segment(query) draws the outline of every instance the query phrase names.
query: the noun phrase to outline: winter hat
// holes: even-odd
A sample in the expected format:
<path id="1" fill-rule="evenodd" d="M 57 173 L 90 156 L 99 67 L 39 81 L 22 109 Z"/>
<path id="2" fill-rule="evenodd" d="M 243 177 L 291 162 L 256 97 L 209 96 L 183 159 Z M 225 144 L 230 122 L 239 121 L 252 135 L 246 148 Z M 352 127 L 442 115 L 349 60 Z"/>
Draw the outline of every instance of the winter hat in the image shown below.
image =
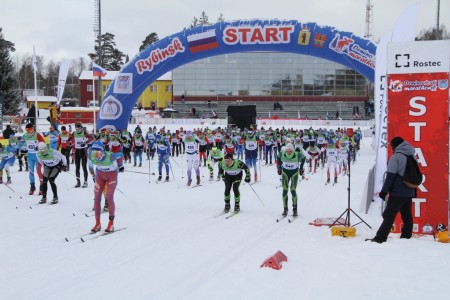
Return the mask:
<path id="1" fill-rule="evenodd" d="M 43 142 L 39 142 L 38 147 L 38 149 L 39 151 L 47 149 L 47 145 Z"/>
<path id="2" fill-rule="evenodd" d="M 292 150 L 294 150 L 294 145 L 293 147 L 292 143 L 288 143 L 285 147 L 285 151 L 290 150 L 294 151 Z"/>
<path id="3" fill-rule="evenodd" d="M 396 136 L 398 137 L 394 137 L 391 141 L 390 144 L 393 149 L 394 149 L 404 141 L 400 136 Z"/>
<path id="4" fill-rule="evenodd" d="M 91 149 L 93 150 L 91 151 L 102 151 L 103 153 L 104 149 L 105 151 L 103 143 L 100 141 L 95 141 L 92 145 Z"/>
<path id="5" fill-rule="evenodd" d="M 33 124 L 32 123 L 28 123 L 26 126 L 26 128 L 33 128 Z"/>
<path id="6" fill-rule="evenodd" d="M 228 159 L 233 159 L 233 154 L 231 153 L 226 153 L 225 157 L 223 158 Z"/>

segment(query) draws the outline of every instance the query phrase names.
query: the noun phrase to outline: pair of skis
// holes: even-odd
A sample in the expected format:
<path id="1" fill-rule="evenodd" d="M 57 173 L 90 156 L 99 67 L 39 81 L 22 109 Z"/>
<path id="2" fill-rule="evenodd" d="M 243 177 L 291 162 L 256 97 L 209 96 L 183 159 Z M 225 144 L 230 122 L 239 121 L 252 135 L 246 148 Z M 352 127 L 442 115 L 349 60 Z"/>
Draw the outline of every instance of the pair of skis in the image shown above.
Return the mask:
<path id="1" fill-rule="evenodd" d="M 236 212 L 232 211 L 226 212 L 222 211 L 221 213 L 215 216 L 214 217 L 214 218 L 218 218 L 222 216 L 225 216 L 225 219 L 229 219 L 239 214 L 239 212 Z"/>
<path id="2" fill-rule="evenodd" d="M 296 220 L 298 216 L 293 216 L 293 215 L 288 217 L 287 215 L 285 216 L 282 215 L 281 217 L 276 219 L 277 224 L 278 223 L 285 219 L 287 219 L 289 223 L 291 223 L 295 221 L 295 218 Z"/>
<path id="3" fill-rule="evenodd" d="M 66 236 L 65 240 L 66 242 L 70 242 L 76 240 L 80 240 L 80 242 L 85 242 L 91 240 L 96 239 L 100 237 L 110 235 L 116 232 L 121 231 L 127 229 L 127 227 L 120 227 L 122 228 L 118 228 L 111 232 L 102 231 L 96 232 L 92 232 L 92 231 L 76 236 L 68 238 Z"/>

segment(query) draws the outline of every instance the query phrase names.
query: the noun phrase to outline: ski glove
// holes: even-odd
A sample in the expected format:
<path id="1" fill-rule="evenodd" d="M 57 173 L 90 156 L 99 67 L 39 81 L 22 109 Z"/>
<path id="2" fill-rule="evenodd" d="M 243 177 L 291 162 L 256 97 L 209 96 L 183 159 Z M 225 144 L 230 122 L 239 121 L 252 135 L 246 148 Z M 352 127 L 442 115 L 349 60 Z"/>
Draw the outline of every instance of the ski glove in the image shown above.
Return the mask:
<path id="1" fill-rule="evenodd" d="M 123 173 L 124 171 L 125 170 L 123 165 L 122 165 L 120 166 L 119 167 L 119 172 Z"/>
<path id="2" fill-rule="evenodd" d="M 379 196 L 384 202 L 387 195 L 387 193 L 383 191 L 382 190 L 379 194 Z"/>
<path id="3" fill-rule="evenodd" d="M 247 184 L 248 183 L 250 182 L 250 176 L 246 176 L 244 180 Z"/>

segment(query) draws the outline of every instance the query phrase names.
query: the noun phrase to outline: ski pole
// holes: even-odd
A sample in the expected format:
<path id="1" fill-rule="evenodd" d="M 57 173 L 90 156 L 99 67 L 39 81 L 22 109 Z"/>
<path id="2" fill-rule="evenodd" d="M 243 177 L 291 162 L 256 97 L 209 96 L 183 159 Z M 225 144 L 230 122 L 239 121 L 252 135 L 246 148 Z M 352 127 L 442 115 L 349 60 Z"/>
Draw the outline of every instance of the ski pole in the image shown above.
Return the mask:
<path id="1" fill-rule="evenodd" d="M 174 157 L 170 157 L 178 167 L 180 167 L 178 163 L 172 158 Z"/>
<path id="2" fill-rule="evenodd" d="M 130 198 L 116 186 L 115 190 L 119 191 L 124 197 L 134 203 L 136 202 Z"/>
<path id="3" fill-rule="evenodd" d="M 149 157 L 149 173 L 148 171 L 149 179 L 149 183 L 151 183 L 151 161 Z"/>
<path id="4" fill-rule="evenodd" d="M 137 171 L 127 170 L 124 171 L 127 172 L 135 173 L 148 175 L 151 176 L 149 175 L 154 175 L 154 173 L 149 173 Z"/>
<path id="5" fill-rule="evenodd" d="M 252 189 L 252 190 L 255 194 L 261 203 L 263 207 L 265 206 L 264 203 L 256 192 L 250 184 L 247 185 Z"/>
<path id="6" fill-rule="evenodd" d="M 5 186 L 9 189 L 16 194 L 18 193 L 8 185 L 10 184 L 2 184 Z M 20 199 L 22 199 L 21 195 L 20 197 L 19 195 Z"/>
<path id="7" fill-rule="evenodd" d="M 175 182 L 177 183 L 177 187 L 179 190 L 180 187 L 178 182 L 177 182 L 175 177 L 174 174 L 172 166 L 170 162 L 170 160 L 168 160 L 171 172 Z"/>
<path id="8" fill-rule="evenodd" d="M 259 161 L 259 171 L 260 175 L 259 178 L 260 180 L 258 181 L 262 181 L 262 177 L 261 166 L 261 158 Z"/>
<path id="9" fill-rule="evenodd" d="M 172 166 L 170 162 L 170 160 L 168 160 L 171 172 L 174 179 L 175 180 L 177 179 L 175 178 Z"/>

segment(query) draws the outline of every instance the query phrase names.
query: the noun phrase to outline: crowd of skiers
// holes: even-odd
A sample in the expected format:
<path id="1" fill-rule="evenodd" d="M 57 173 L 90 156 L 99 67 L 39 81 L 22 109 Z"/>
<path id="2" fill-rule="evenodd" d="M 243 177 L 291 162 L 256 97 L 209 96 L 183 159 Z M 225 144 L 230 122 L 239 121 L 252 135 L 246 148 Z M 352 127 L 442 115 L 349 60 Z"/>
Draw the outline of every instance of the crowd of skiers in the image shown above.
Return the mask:
<path id="1" fill-rule="evenodd" d="M 128 129 L 118 130 L 103 129 L 96 133 L 89 132 L 77 121 L 74 132 L 67 131 L 64 125 L 59 133 L 51 126 L 49 131 L 41 134 L 35 131 L 33 124 L 27 124 L 25 134 L 20 137 L 13 134 L 9 137 L 9 145 L 0 147 L 0 183 L 3 182 L 3 170 L 6 170 L 6 183 L 11 184 L 10 167 L 14 165 L 15 159 L 19 159 L 19 171 L 25 170 L 29 172 L 30 187 L 29 194 L 33 195 L 36 190 L 35 173 L 39 179 L 39 193 L 42 197 L 39 203 L 47 203 L 47 186 L 49 182 L 53 193 L 52 205 L 58 203 L 58 197 L 55 179 L 61 171 L 69 171 L 71 163 L 75 165 L 76 188 L 88 188 L 88 169 L 95 183 L 94 196 L 94 205 L 96 224 L 91 230 L 95 232 L 101 230 L 100 216 L 102 193 L 105 198 L 104 210 L 109 212 L 109 221 L 106 231 L 113 231 L 115 210 L 114 193 L 117 183 L 117 174 L 124 171 L 124 163 L 133 164 L 134 167 L 142 167 L 143 156 L 150 160 L 158 159 L 158 181 L 162 181 L 164 168 L 166 181 L 170 181 L 171 157 L 183 156 L 183 164 L 186 162 L 187 186 L 191 186 L 194 178 L 196 185 L 201 185 L 200 166 L 206 167 L 210 180 L 223 180 L 225 184 L 224 199 L 225 204 L 224 213 L 231 209 L 231 189 L 234 194 L 234 212 L 240 212 L 240 196 L 239 187 L 243 178 L 246 183 L 259 181 L 261 164 L 269 166 L 275 164 L 282 186 L 283 216 L 288 214 L 288 192 L 292 195 L 293 216 L 297 216 L 297 183 L 308 174 L 316 173 L 318 167 L 326 169 L 327 177 L 326 185 L 332 180 L 337 183 L 338 174 L 348 172 L 349 160 L 355 160 L 362 136 L 360 129 L 354 131 L 341 128 L 334 130 L 308 128 L 303 130 L 292 129 L 252 128 L 222 128 L 185 130 L 181 127 L 174 131 L 163 128 L 149 127 L 144 135 L 139 124 L 132 134 Z M 45 135 L 49 140 L 48 146 L 44 140 Z M 216 177 L 213 171 L 218 165 Z"/>

